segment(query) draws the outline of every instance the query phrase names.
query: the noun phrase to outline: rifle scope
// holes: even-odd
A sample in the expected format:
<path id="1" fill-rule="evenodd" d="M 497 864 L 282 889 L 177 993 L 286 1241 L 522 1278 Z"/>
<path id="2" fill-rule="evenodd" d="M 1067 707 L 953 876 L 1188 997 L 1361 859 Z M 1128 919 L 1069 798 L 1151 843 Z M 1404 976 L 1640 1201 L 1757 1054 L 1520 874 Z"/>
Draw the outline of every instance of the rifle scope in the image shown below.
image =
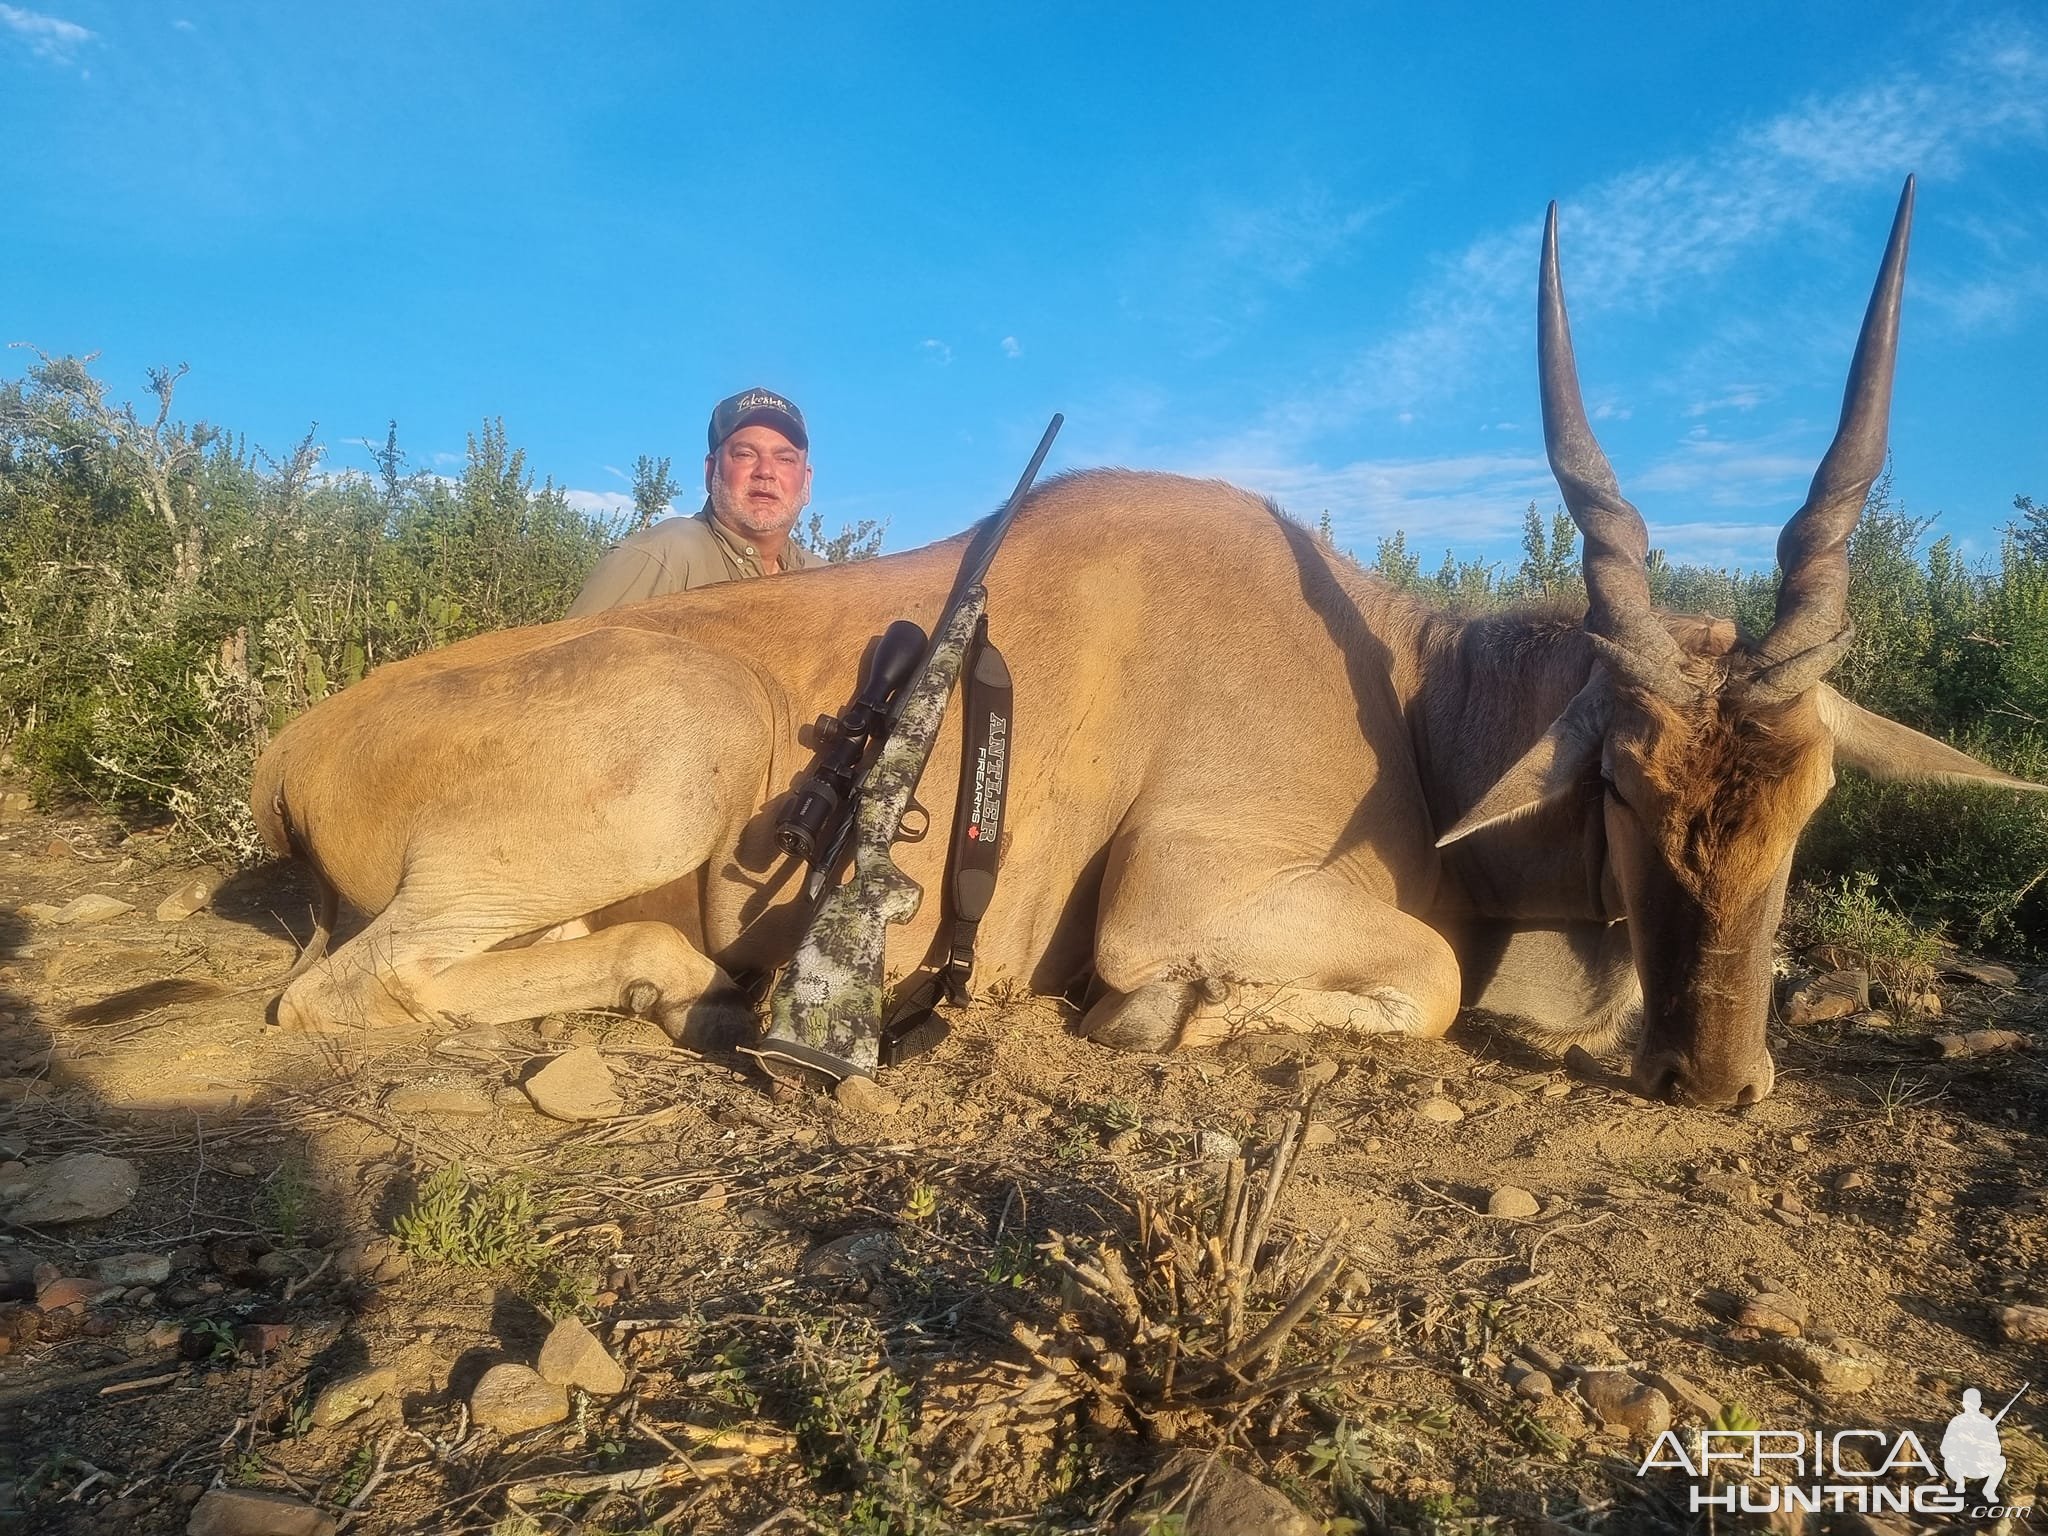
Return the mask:
<path id="1" fill-rule="evenodd" d="M 827 827 L 851 805 L 853 791 L 871 742 L 886 730 L 895 699 L 917 671 L 927 645 L 926 633 L 911 620 L 893 621 L 874 648 L 863 685 L 852 704 L 838 716 L 821 716 L 814 725 L 815 759 L 776 822 L 777 843 L 787 852 L 805 859 L 813 858 Z"/>

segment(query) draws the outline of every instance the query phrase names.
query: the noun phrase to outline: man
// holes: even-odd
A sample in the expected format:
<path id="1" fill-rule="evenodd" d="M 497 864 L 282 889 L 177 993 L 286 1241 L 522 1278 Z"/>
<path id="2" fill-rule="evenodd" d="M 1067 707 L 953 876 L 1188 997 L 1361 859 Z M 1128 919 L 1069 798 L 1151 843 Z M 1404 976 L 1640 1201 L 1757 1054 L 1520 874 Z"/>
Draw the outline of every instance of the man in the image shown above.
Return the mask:
<path id="1" fill-rule="evenodd" d="M 791 540 L 792 529 L 809 499 L 812 479 L 806 426 L 796 405 L 774 392 L 756 388 L 722 400 L 711 414 L 705 467 L 706 503 L 697 515 L 664 518 L 626 539 L 600 561 L 567 612 L 569 617 L 582 616 L 669 593 L 814 566 L 820 559 Z"/>

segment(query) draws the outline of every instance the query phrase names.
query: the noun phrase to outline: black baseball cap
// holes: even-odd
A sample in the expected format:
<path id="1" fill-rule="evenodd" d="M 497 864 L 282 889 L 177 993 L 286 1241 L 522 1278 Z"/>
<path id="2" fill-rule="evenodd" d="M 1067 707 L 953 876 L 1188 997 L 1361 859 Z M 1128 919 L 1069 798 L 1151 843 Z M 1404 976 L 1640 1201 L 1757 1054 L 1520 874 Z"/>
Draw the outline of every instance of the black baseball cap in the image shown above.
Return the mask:
<path id="1" fill-rule="evenodd" d="M 808 436 L 802 414 L 795 404 L 779 394 L 763 388 L 752 388 L 726 398 L 715 407 L 709 422 L 708 443 L 710 451 L 715 452 L 725 439 L 744 426 L 757 423 L 773 426 L 798 447 L 808 451 Z"/>

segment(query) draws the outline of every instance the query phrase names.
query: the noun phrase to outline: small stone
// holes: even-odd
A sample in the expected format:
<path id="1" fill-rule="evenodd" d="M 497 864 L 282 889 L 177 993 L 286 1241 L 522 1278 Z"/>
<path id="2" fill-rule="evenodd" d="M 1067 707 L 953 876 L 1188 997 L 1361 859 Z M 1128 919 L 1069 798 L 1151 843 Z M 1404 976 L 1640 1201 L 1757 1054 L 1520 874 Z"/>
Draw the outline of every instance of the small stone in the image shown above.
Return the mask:
<path id="1" fill-rule="evenodd" d="M 304 1249 L 281 1249 L 267 1252 L 257 1257 L 254 1265 L 258 1275 L 267 1280 L 296 1278 L 310 1274 L 318 1265 L 320 1256 L 317 1251 Z"/>
<path id="2" fill-rule="evenodd" d="M 510 1436 L 565 1421 L 570 1413 L 566 1388 L 548 1381 L 536 1371 L 524 1365 L 507 1363 L 491 1367 L 476 1385 L 469 1402 L 472 1418 L 480 1425 Z"/>
<path id="3" fill-rule="evenodd" d="M 570 1317 L 556 1323 L 543 1345 L 538 1362 L 539 1373 L 546 1381 L 562 1386 L 577 1386 L 594 1396 L 610 1397 L 624 1390 L 626 1374 L 595 1336 L 580 1320 Z"/>
<path id="4" fill-rule="evenodd" d="M 1738 1326 L 1753 1329 L 1757 1334 L 1768 1337 L 1793 1338 L 1802 1334 L 1811 1318 L 1807 1303 L 1800 1297 L 1787 1293 L 1764 1293 L 1748 1299 L 1741 1307 L 1735 1320 Z"/>
<path id="5" fill-rule="evenodd" d="M 132 1201 L 139 1187 L 139 1176 L 133 1164 L 124 1159 L 97 1153 L 76 1153 L 33 1168 L 0 1189 L 0 1220 L 23 1226 L 40 1227 L 97 1219 L 125 1209 Z"/>
<path id="6" fill-rule="evenodd" d="M 1214 1129 L 1198 1131 L 1195 1140 L 1197 1158 L 1207 1162 L 1227 1162 L 1242 1156 L 1242 1146 L 1236 1138 L 1224 1132 Z"/>
<path id="7" fill-rule="evenodd" d="M 615 1081 L 597 1048 L 582 1045 L 557 1056 L 522 1085 L 538 1110 L 552 1118 L 572 1122 L 611 1118 L 623 1112 L 624 1104 Z"/>
<path id="8" fill-rule="evenodd" d="M 1781 1190 L 1774 1196 L 1773 1205 L 1778 1211 L 1800 1216 L 1807 1215 L 1807 1209 L 1795 1194 L 1788 1190 Z"/>
<path id="9" fill-rule="evenodd" d="M 840 1107 L 854 1115 L 882 1119 L 894 1117 L 901 1111 L 901 1102 L 894 1093 L 871 1077 L 855 1075 L 840 1080 L 833 1090 L 833 1098 Z"/>
<path id="10" fill-rule="evenodd" d="M 45 1313 L 70 1308 L 82 1308 L 118 1295 L 123 1288 L 97 1279 L 67 1276 L 53 1279 L 37 1289 L 36 1305 Z"/>
<path id="11" fill-rule="evenodd" d="M 1556 1081 L 1546 1083 L 1540 1091 L 1542 1097 L 1550 1099 L 1558 1099 L 1569 1095 L 1573 1090 L 1573 1086 L 1570 1082 Z"/>
<path id="12" fill-rule="evenodd" d="M 1625 1430 L 1632 1436 L 1644 1440 L 1654 1440 L 1670 1428 L 1672 1414 L 1670 1402 L 1660 1391 L 1621 1371 L 1590 1371 L 1580 1374 L 1578 1390 L 1605 1426 Z"/>
<path id="13" fill-rule="evenodd" d="M 1585 1081 L 1596 1082 L 1611 1076 L 1594 1056 L 1582 1046 L 1575 1044 L 1566 1049 L 1562 1059 L 1562 1064 L 1567 1074 Z"/>
<path id="14" fill-rule="evenodd" d="M 159 1285 L 169 1279 L 172 1267 L 169 1255 L 143 1253 L 127 1253 L 94 1260 L 91 1265 L 92 1275 L 101 1280 L 126 1287 Z"/>
<path id="15" fill-rule="evenodd" d="M 2013 970 L 1995 962 L 1980 960 L 1956 960 L 1942 967 L 1941 975 L 1974 981 L 1982 985 L 2015 988 L 2019 986 L 2019 977 Z"/>
<path id="16" fill-rule="evenodd" d="M 490 1116 L 496 1113 L 496 1106 L 491 1095 L 470 1078 L 436 1073 L 394 1087 L 384 1098 L 383 1107 L 389 1112 L 402 1115 L 430 1115 L 464 1117 Z"/>
<path id="17" fill-rule="evenodd" d="M 155 909 L 156 919 L 166 923 L 181 922 L 208 906 L 226 879 L 226 873 L 208 866 L 198 871 L 180 887 L 163 898 Z"/>
<path id="18" fill-rule="evenodd" d="M 877 1228 L 847 1234 L 819 1245 L 804 1256 L 798 1267 L 804 1276 L 837 1278 L 851 1276 L 877 1278 L 893 1263 L 903 1258 L 903 1248 L 891 1232 Z"/>
<path id="19" fill-rule="evenodd" d="M 184 1332 L 183 1324 L 166 1320 L 153 1324 L 143 1337 L 144 1349 L 159 1352 L 176 1348 Z"/>
<path id="20" fill-rule="evenodd" d="M 1811 1137 L 1803 1133 L 1796 1133 L 1789 1138 L 1788 1143 L 1789 1148 L 1793 1153 L 1803 1155 L 1809 1153 L 1812 1149 L 1812 1142 Z"/>
<path id="21" fill-rule="evenodd" d="M 1780 1338 L 1764 1340 L 1765 1355 L 1808 1383 L 1832 1394 L 1847 1395 L 1863 1392 L 1875 1385 L 1880 1371 L 1880 1362 L 1866 1355 L 1800 1338 Z"/>
<path id="22" fill-rule="evenodd" d="M 382 1284 L 397 1279 L 409 1271 L 412 1261 L 390 1237 L 378 1236 L 351 1240 L 335 1252 L 334 1269 L 341 1278 Z"/>
<path id="23" fill-rule="evenodd" d="M 254 1164 L 244 1160 L 230 1160 L 223 1165 L 225 1171 L 234 1176 L 246 1178 L 255 1176 L 257 1170 Z"/>
<path id="24" fill-rule="evenodd" d="M 1320 1536 L 1324 1522 L 1310 1519 L 1287 1498 L 1250 1475 L 1207 1453 L 1179 1452 L 1149 1477 L 1136 1507 L 1114 1529 L 1114 1536 L 1138 1536 L 1163 1530 L 1158 1514 L 1169 1508 L 1180 1517 L 1174 1528 L 1189 1536 Z"/>
<path id="25" fill-rule="evenodd" d="M 1441 1124 L 1457 1123 L 1465 1118 L 1465 1112 L 1458 1104 L 1445 1097 L 1434 1097 L 1423 1100 L 1416 1108 L 1416 1113 L 1422 1119 Z"/>
<path id="26" fill-rule="evenodd" d="M 1308 1061 L 1297 1063 L 1286 1069 L 1283 1075 L 1283 1081 L 1296 1092 L 1310 1092 L 1325 1086 L 1335 1079 L 1339 1071 L 1338 1063 L 1326 1058 L 1315 1058 Z"/>
<path id="27" fill-rule="evenodd" d="M 2002 1339 L 2008 1344 L 2048 1344 L 2048 1307 L 2024 1304 L 1997 1307 L 1994 1311 Z"/>
<path id="28" fill-rule="evenodd" d="M 1532 1219 L 1541 1209 L 1540 1203 L 1533 1193 L 1518 1186 L 1502 1185 L 1493 1190 L 1488 1197 L 1486 1210 L 1489 1216 L 1521 1220 Z"/>
<path id="29" fill-rule="evenodd" d="M 299 1499 L 281 1494 L 249 1489 L 216 1488 L 204 1491 L 193 1508 L 185 1529 L 187 1536 L 334 1536 L 338 1525 L 333 1517 Z"/>
<path id="30" fill-rule="evenodd" d="M 1303 1146 L 1304 1150 L 1321 1150 L 1336 1145 L 1339 1139 L 1337 1129 L 1326 1121 L 1314 1120 L 1308 1123 L 1304 1133 Z"/>
<path id="31" fill-rule="evenodd" d="M 1555 1396 L 1555 1384 L 1549 1375 L 1540 1370 L 1528 1369 L 1517 1374 L 1512 1381 L 1512 1388 L 1516 1395 L 1531 1400 L 1543 1400 Z"/>
<path id="32" fill-rule="evenodd" d="M 87 893 L 74 898 L 56 911 L 49 920 L 54 924 L 65 925 L 87 924 L 106 920 L 135 910 L 132 904 L 103 893 Z"/>
<path id="33" fill-rule="evenodd" d="M 329 1384 L 320 1391 L 311 1409 L 311 1422 L 318 1428 L 331 1428 L 343 1423 L 372 1406 L 382 1398 L 396 1391 L 398 1383 L 396 1370 L 390 1365 L 379 1365 L 360 1370 Z"/>
<path id="34" fill-rule="evenodd" d="M 1711 1425 L 1721 1416 L 1723 1404 L 1697 1383 L 1673 1370 L 1644 1371 L 1643 1379 L 1666 1395 L 1675 1408 Z"/>
<path id="35" fill-rule="evenodd" d="M 1796 1027 L 1842 1018 L 1870 1009 L 1869 975 L 1864 969 L 1841 969 L 1826 973 L 1793 990 L 1786 999 L 1784 1014 L 1787 1026 Z"/>
<path id="36" fill-rule="evenodd" d="M 1837 1193 L 1849 1193 L 1870 1188 L 1871 1181 L 1867 1173 L 1859 1169 L 1850 1169 L 1837 1176 L 1833 1187 Z"/>
<path id="37" fill-rule="evenodd" d="M 2029 1037 L 2017 1031 L 2006 1029 L 1982 1029 L 1960 1033 L 1943 1033 L 1934 1038 L 1943 1059 L 1967 1058 L 2027 1049 Z"/>

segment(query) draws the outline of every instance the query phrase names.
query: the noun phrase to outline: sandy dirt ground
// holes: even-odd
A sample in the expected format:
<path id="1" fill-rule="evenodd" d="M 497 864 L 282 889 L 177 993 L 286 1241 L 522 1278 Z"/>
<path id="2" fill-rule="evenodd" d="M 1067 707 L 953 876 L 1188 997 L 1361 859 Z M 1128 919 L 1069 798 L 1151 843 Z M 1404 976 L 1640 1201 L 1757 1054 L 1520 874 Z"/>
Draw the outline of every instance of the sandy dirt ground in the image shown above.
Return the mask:
<path id="1" fill-rule="evenodd" d="M 239 876 L 196 916 L 161 922 L 156 904 L 190 878 L 150 835 L 27 811 L 14 796 L 0 828 L 0 1188 L 78 1153 L 125 1159 L 139 1179 L 133 1199 L 104 1219 L 0 1229 L 0 1531 L 176 1533 L 222 1488 L 272 1490 L 358 1531 L 1108 1531 L 1129 1520 L 1144 1477 L 1175 1451 L 1254 1476 L 1301 1511 L 1305 1531 L 1703 1531 L 1759 1524 L 1691 1504 L 1746 1484 L 1731 1466 L 1710 1485 L 1671 1465 L 1638 1474 L 1668 1418 L 1683 1449 L 1704 1429 L 1873 1429 L 1877 1459 L 1908 1429 L 1931 1451 L 1967 1387 L 1995 1408 L 2033 1382 L 2001 1422 L 2007 1505 L 2048 1505 L 2048 1353 L 2028 1307 L 2048 1302 L 2048 978 L 2024 967 L 1942 979 L 1940 1018 L 1868 1012 L 1773 1034 L 1780 1086 L 1761 1107 L 1729 1114 L 1642 1103 L 1600 1063 L 1551 1061 L 1477 1020 L 1436 1044 L 1246 1034 L 1213 1051 L 1158 1059 L 1083 1043 L 1054 1001 L 975 1006 L 939 1051 L 889 1075 L 893 1111 L 774 1091 L 737 1061 L 678 1053 L 650 1025 L 599 1015 L 371 1038 L 290 1036 L 265 1026 L 265 1002 L 308 928 L 306 891 L 289 870 Z M 555 1419 L 521 1431 L 482 1425 L 470 1398 L 493 1366 L 534 1363 L 556 1320 L 580 1315 L 624 1374 L 624 1390 L 568 1389 Z M 522 1085 L 558 1058 L 596 1056 L 616 1098 L 590 1121 L 549 1118 Z M 1997 1529 L 1969 1514 L 1776 1520 L 1775 1529 Z M 390 1234 L 426 1196 L 465 1263 L 400 1251 Z M 1260 1234 L 1229 1212 L 1257 1213 L 1277 1157 L 1291 1160 Z M 90 922 L 51 919 L 92 893 L 129 905 Z M 169 1261 L 101 1282 L 94 1263 L 130 1253 Z M 370 1370 L 359 1413 L 327 1389 Z M 1301 1298 L 1300 1320 L 1269 1350 L 1257 1339 Z"/>

